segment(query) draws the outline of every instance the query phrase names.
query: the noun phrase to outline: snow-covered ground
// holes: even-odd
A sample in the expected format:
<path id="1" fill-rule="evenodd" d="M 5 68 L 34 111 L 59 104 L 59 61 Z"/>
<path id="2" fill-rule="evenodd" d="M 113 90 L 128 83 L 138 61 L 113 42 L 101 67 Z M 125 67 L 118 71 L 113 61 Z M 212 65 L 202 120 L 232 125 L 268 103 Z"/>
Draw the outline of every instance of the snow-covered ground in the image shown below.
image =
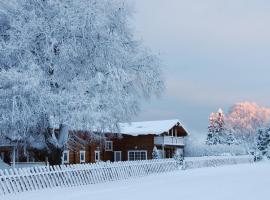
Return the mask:
<path id="1" fill-rule="evenodd" d="M 266 162 L 264 163 L 235 165 L 212 168 L 206 168 L 174 172 L 127 180 L 106 183 L 102 184 L 71 188 L 49 190 L 26 193 L 10 196 L 0 197 L 1 200 L 75 200 L 79 199 L 84 200 L 148 200 L 180 199 L 195 200 L 235 200 L 233 199 L 243 200 L 269 199 L 270 195 L 269 191 L 270 179 L 270 163 Z"/>

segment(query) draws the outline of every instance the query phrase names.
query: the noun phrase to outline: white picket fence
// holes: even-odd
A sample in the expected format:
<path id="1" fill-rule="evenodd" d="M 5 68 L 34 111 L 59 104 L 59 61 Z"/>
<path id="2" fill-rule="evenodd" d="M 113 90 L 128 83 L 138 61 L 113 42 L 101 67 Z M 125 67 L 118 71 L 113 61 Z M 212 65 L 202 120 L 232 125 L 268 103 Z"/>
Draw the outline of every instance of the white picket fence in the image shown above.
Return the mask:
<path id="1" fill-rule="evenodd" d="M 84 185 L 101 183 L 134 177 L 146 176 L 151 174 L 171 171 L 179 169 L 174 159 L 162 159 L 160 160 L 130 161 L 122 162 L 108 163 L 84 164 L 60 166 L 48 166 L 16 169 L 0 170 L 0 196 L 3 195 L 43 189 L 50 188 L 79 186 Z"/>

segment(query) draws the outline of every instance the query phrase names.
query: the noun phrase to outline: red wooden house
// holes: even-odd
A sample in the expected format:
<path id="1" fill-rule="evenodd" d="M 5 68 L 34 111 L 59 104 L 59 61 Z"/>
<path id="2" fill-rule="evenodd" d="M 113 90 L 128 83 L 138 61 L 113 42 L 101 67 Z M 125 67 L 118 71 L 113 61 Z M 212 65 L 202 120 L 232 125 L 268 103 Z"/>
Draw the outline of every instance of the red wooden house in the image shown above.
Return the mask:
<path id="1" fill-rule="evenodd" d="M 115 161 L 138 160 L 152 159 L 152 155 L 155 145 L 160 152 L 160 156 L 164 158 L 172 158 L 176 150 L 180 151 L 184 154 L 184 137 L 188 136 L 188 132 L 183 126 L 180 121 L 175 119 L 176 120 L 152 121 L 142 122 L 124 123 L 120 124 L 120 133 L 106 133 L 103 139 L 92 141 L 85 145 L 72 150 L 68 148 L 64 151 L 63 159 L 63 163 L 67 164 L 70 163 L 85 163 L 103 161 Z"/>
<path id="2" fill-rule="evenodd" d="M 175 119 L 176 120 L 151 121 L 127 123 L 121 123 L 119 133 L 107 133 L 100 137 L 92 137 L 90 133 L 86 131 L 75 131 L 75 133 L 78 137 L 79 141 L 74 141 L 70 140 L 63 154 L 62 160 L 63 164 L 93 163 L 100 161 L 116 161 L 139 160 L 152 159 L 152 153 L 155 146 L 158 150 L 161 158 L 172 158 L 176 150 L 181 151 L 183 154 L 185 145 L 184 138 L 189 135 L 187 131 L 183 126 L 180 121 Z M 12 145 L 6 145 L 6 141 L 4 146 L 0 144 L 0 159 L 4 160 L 7 163 L 11 164 L 12 158 L 15 155 L 12 153 L 13 147 Z M 40 162 L 45 163 L 47 159 L 41 154 L 38 156 L 31 157 L 31 159 L 22 160 L 19 151 L 16 153 L 17 157 L 16 162 L 26 162 L 31 161 L 35 163 Z M 74 131 L 70 132 L 74 135 Z"/>

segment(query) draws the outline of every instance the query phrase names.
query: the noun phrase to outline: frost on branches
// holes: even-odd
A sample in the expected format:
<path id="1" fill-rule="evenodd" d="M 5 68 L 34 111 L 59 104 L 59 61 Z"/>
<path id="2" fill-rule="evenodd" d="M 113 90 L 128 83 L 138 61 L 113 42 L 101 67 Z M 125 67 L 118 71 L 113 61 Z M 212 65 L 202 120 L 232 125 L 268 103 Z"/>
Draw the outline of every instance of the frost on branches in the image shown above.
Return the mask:
<path id="1" fill-rule="evenodd" d="M 176 149 L 174 153 L 173 159 L 174 158 L 175 159 L 177 164 L 179 168 L 182 167 L 184 160 L 184 156 L 182 150 L 178 149 Z"/>
<path id="2" fill-rule="evenodd" d="M 233 106 L 230 110 L 226 117 L 226 124 L 228 125 L 228 129 L 232 132 L 237 140 L 240 144 L 245 145 L 248 150 L 254 150 L 256 147 L 256 135 L 259 129 L 270 126 L 269 125 L 270 119 L 270 109 L 268 108 L 262 107 L 254 103 L 245 102 L 243 103 L 238 103 Z"/>
<path id="3" fill-rule="evenodd" d="M 145 49 L 139 42 L 134 39 L 132 30 L 129 25 L 129 21 L 132 11 L 129 4 L 123 0 L 79 0 L 75 1 L 49 0 L 2 0 L 0 6 L 0 102 L 0 120 L 1 134 L 13 142 L 22 141 L 27 147 L 45 151 L 49 153 L 57 150 L 61 154 L 67 141 L 68 130 L 96 130 L 100 133 L 104 130 L 116 130 L 118 122 L 131 119 L 131 117 L 137 114 L 139 107 L 139 99 L 146 98 L 159 94 L 163 87 L 163 82 L 160 74 L 159 60 Z M 59 128 L 60 136 L 55 135 L 54 128 Z M 52 159 L 54 164 L 58 164 L 60 159 Z"/>
<path id="4" fill-rule="evenodd" d="M 229 113 L 225 116 L 221 110 L 216 113 L 212 113 L 210 117 L 210 123 L 208 129 L 207 144 L 213 145 L 214 144 L 238 144 L 244 146 L 248 153 L 256 151 L 257 134 L 258 130 L 264 127 L 269 127 L 270 121 L 270 109 L 263 107 L 261 107 L 254 103 L 245 102 L 235 104 L 229 111 Z"/>
<path id="5" fill-rule="evenodd" d="M 219 143 L 219 139 L 217 134 L 216 133 L 217 129 L 216 131 L 216 113 L 211 113 L 209 120 L 208 132 L 206 142 L 208 145 L 212 145 L 217 144 Z"/>
<path id="6" fill-rule="evenodd" d="M 209 120 L 210 122 L 208 128 L 208 136 L 207 134 L 206 144 L 210 145 L 225 144 L 230 145 L 234 143 L 235 141 L 233 134 L 228 130 L 226 129 L 225 118 L 224 114 L 222 109 L 219 109 L 217 113 L 212 113 L 210 116 Z"/>
<path id="7" fill-rule="evenodd" d="M 156 148 L 158 147 L 154 146 L 152 154 L 152 158 L 155 159 L 161 159 L 162 158 L 160 154 L 160 151 Z"/>
<path id="8" fill-rule="evenodd" d="M 260 129 L 257 134 L 257 150 L 255 156 L 256 160 L 260 160 L 264 158 L 262 157 L 268 157 L 266 158 L 270 159 L 270 128 L 266 128 L 264 129 Z"/>

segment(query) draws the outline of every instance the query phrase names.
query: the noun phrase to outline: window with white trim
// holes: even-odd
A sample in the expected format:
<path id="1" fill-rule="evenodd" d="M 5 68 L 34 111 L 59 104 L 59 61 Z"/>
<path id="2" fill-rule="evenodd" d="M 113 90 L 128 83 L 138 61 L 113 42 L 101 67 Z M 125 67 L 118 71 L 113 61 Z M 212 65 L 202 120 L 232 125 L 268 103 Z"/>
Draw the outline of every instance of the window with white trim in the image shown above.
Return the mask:
<path id="1" fill-rule="evenodd" d="M 82 150 L 80 152 L 80 163 L 85 163 L 85 156 L 86 152 Z"/>
<path id="2" fill-rule="evenodd" d="M 113 142 L 111 141 L 105 141 L 105 151 L 113 151 Z"/>
<path id="3" fill-rule="evenodd" d="M 63 164 L 68 164 L 69 162 L 69 151 L 67 150 L 66 149 L 63 153 L 62 160 Z"/>
<path id="4" fill-rule="evenodd" d="M 147 160 L 147 151 L 141 150 L 138 150 L 134 151 L 128 151 L 128 160 L 132 161 L 137 160 Z"/>

